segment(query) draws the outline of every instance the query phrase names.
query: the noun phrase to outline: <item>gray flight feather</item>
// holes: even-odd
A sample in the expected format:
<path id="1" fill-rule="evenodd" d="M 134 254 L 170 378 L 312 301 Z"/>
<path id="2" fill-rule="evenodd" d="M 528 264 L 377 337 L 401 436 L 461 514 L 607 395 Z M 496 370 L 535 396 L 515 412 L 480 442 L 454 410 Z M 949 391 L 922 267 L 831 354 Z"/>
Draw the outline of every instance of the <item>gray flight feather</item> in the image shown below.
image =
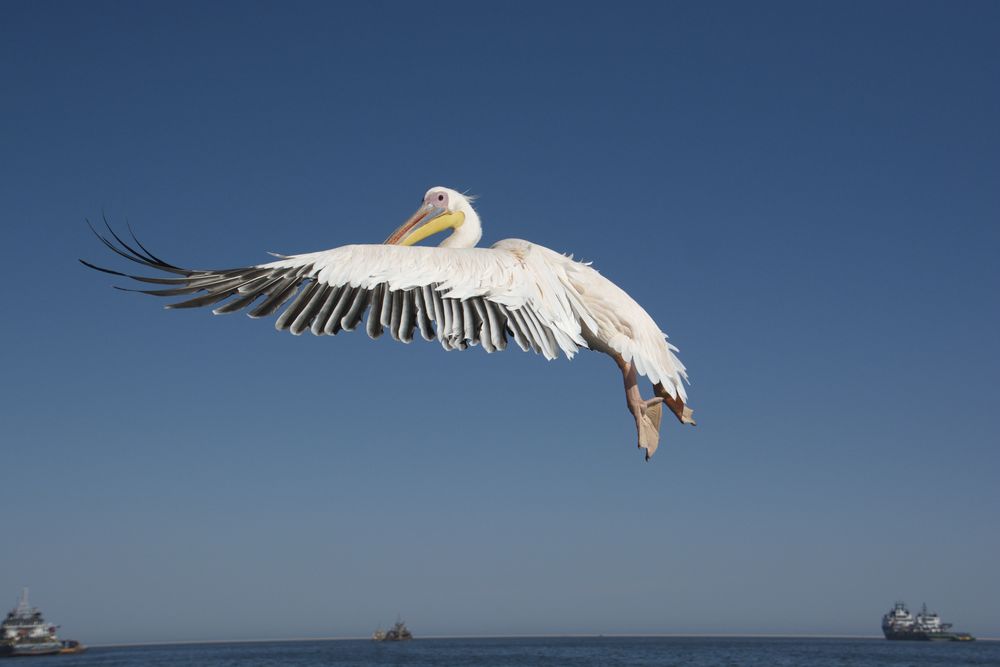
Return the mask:
<path id="1" fill-rule="evenodd" d="M 484 300 L 480 298 L 471 299 L 473 306 L 476 310 L 479 322 L 479 330 L 478 334 L 479 340 L 482 346 L 487 353 L 493 353 L 496 349 L 492 341 L 492 334 L 490 328 L 490 323 Z"/>
<path id="2" fill-rule="evenodd" d="M 253 318 L 261 318 L 272 314 L 295 294 L 301 275 L 307 270 L 307 266 L 299 270 L 286 275 L 286 276 L 270 293 L 269 298 L 247 315 Z"/>
<path id="3" fill-rule="evenodd" d="M 383 307 L 384 295 L 386 288 L 386 284 L 378 284 L 373 291 L 371 297 L 366 326 L 366 332 L 370 338 L 375 339 L 381 336 L 383 332 L 383 327 L 381 323 L 381 315 Z"/>
<path id="4" fill-rule="evenodd" d="M 317 313 L 311 325 L 311 331 L 315 336 L 323 335 L 325 325 L 340 296 L 341 288 L 334 286 L 328 286 L 328 290 L 325 293 L 325 299 L 320 309 Z"/>
<path id="5" fill-rule="evenodd" d="M 531 342 L 527 335 L 522 321 L 515 311 L 511 310 L 506 311 L 508 316 L 507 325 L 514 337 L 515 341 L 522 350 L 529 351 L 532 347 Z"/>
<path id="6" fill-rule="evenodd" d="M 313 321 L 317 316 L 318 311 L 325 302 L 331 287 L 327 285 L 317 283 L 318 287 L 313 292 L 312 296 L 308 302 L 302 309 L 291 325 L 289 330 L 294 335 L 300 335 L 309 328 Z"/>
<path id="7" fill-rule="evenodd" d="M 258 280 L 263 282 L 255 283 L 253 286 L 247 285 L 248 291 L 239 291 L 244 295 L 239 298 L 229 302 L 212 311 L 216 314 L 226 314 L 240 310 L 248 306 L 260 296 L 263 294 L 270 294 L 272 289 L 284 279 L 279 276 L 266 276 Z"/>
<path id="8" fill-rule="evenodd" d="M 391 299 L 389 323 L 390 336 L 394 339 L 399 341 L 399 326 L 402 315 L 402 310 L 403 290 L 396 290 L 391 293 Z"/>
<path id="9" fill-rule="evenodd" d="M 324 334 L 335 335 L 342 329 L 342 319 L 356 298 L 359 289 L 346 286 L 342 290 L 335 306 L 328 317 L 326 322 L 323 326 L 323 330 Z"/>
<path id="10" fill-rule="evenodd" d="M 464 338 L 472 344 L 478 343 L 478 338 L 477 334 L 479 326 L 473 307 L 466 299 L 461 302 L 463 315 L 464 329 Z"/>
<path id="11" fill-rule="evenodd" d="M 500 350 L 505 350 L 507 345 L 506 330 L 507 317 L 503 313 L 502 308 L 488 300 L 484 300 L 483 304 L 490 322 L 491 342 L 495 349 Z"/>
<path id="12" fill-rule="evenodd" d="M 379 322 L 384 328 L 391 328 L 392 307 L 393 299 L 393 292 L 389 289 L 388 284 L 384 284 L 382 295 L 382 301 Z"/>
<path id="13" fill-rule="evenodd" d="M 421 335 L 425 340 L 430 341 L 434 340 L 435 334 L 432 323 L 433 317 L 432 309 L 433 305 L 428 303 L 426 295 L 429 288 L 425 287 L 419 287 L 414 289 L 414 299 L 416 307 L 416 313 L 417 323 L 420 329 Z"/>
<path id="14" fill-rule="evenodd" d="M 418 290 L 410 289 L 402 292 L 402 300 L 400 308 L 400 319 L 398 324 L 397 335 L 398 339 L 404 343 L 408 343 L 412 341 L 414 328 L 416 323 L 414 319 L 415 314 L 414 297 Z"/>
<path id="15" fill-rule="evenodd" d="M 275 322 L 275 329 L 280 330 L 287 329 L 308 302 L 318 285 L 315 281 L 310 281 L 299 291 L 296 297 L 277 319 Z"/>
<path id="16" fill-rule="evenodd" d="M 348 310 L 341 320 L 341 326 L 344 331 L 352 331 L 362 319 L 365 307 L 368 303 L 371 293 L 368 289 L 358 288 L 354 295 L 353 300 Z"/>

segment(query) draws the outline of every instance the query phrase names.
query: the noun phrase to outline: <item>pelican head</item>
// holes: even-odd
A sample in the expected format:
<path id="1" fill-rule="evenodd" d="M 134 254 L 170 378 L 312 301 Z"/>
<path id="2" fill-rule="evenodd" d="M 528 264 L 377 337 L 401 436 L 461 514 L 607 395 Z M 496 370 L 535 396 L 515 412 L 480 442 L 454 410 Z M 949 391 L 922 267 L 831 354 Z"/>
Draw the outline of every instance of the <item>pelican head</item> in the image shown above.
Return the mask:
<path id="1" fill-rule="evenodd" d="M 462 248 L 475 246 L 481 238 L 482 230 L 479 218 L 468 197 L 452 189 L 438 186 L 427 191 L 421 205 L 415 213 L 385 240 L 385 244 L 413 245 L 432 235 L 451 228 L 453 232 L 439 244 L 442 247 Z"/>

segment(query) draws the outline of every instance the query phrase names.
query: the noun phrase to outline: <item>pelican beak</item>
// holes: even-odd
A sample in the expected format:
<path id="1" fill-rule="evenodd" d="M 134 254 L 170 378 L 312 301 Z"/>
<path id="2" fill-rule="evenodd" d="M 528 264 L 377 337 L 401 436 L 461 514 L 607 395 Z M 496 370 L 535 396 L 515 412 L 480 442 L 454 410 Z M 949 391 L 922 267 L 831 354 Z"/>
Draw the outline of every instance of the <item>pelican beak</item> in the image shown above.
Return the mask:
<path id="1" fill-rule="evenodd" d="M 451 212 L 445 209 L 427 204 L 422 206 L 405 222 L 385 240 L 384 244 L 409 246 L 448 228 L 457 228 L 464 223 L 464 212 Z"/>

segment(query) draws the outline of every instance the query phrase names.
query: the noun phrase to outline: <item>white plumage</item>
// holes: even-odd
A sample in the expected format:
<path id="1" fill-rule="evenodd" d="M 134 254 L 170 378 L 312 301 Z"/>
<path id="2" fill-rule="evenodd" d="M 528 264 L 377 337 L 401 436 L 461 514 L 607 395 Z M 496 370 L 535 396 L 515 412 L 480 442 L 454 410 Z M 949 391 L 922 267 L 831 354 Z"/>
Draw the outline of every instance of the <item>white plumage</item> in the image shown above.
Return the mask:
<path id="1" fill-rule="evenodd" d="M 251 317 L 263 317 L 285 307 L 275 326 L 298 335 L 308 330 L 319 336 L 354 329 L 367 314 L 366 332 L 374 338 L 386 330 L 395 338 L 408 343 L 417 329 L 425 339 L 438 339 L 446 350 L 480 345 L 488 352 L 505 349 L 508 333 L 523 350 L 532 349 L 552 360 L 561 352 L 570 358 L 582 347 L 612 355 L 623 372 L 629 409 L 634 413 L 640 442 L 648 460 L 657 447 L 662 402 L 666 402 L 681 422 L 693 424 L 684 386 L 686 371 L 666 337 L 647 312 L 626 293 L 587 264 L 523 240 L 506 239 L 488 248 L 473 247 L 482 235 L 479 219 L 469 200 L 456 191 L 441 187 L 429 190 L 420 209 L 383 244 L 344 246 L 320 252 L 282 257 L 276 262 L 223 271 L 192 271 L 163 262 L 135 240 L 137 250 L 112 233 L 120 246 L 100 237 L 114 252 L 146 266 L 182 276 L 173 279 L 134 276 L 84 263 L 98 270 L 171 287 L 143 292 L 160 296 L 199 295 L 168 307 L 177 308 L 216 305 L 218 314 L 249 308 Z M 411 245 L 446 228 L 454 231 L 438 248 Z M 636 386 L 636 372 L 653 382 L 657 397 L 643 401 Z"/>
<path id="2" fill-rule="evenodd" d="M 385 245 L 348 245 L 325 251 L 293 256 L 256 268 L 291 271 L 309 268 L 302 276 L 324 285 L 372 290 L 382 284 L 390 293 L 432 286 L 444 300 L 484 299 L 513 311 L 530 310 L 529 332 L 546 359 L 555 359 L 560 351 L 571 359 L 580 348 L 607 348 L 635 362 L 637 373 L 673 389 L 683 399 L 687 397 L 681 380 L 686 378 L 684 367 L 672 352 L 676 351 L 649 315 L 631 297 L 588 265 L 522 239 L 504 239 L 488 249 Z M 461 332 L 439 331 L 445 341 L 456 336 Z"/>

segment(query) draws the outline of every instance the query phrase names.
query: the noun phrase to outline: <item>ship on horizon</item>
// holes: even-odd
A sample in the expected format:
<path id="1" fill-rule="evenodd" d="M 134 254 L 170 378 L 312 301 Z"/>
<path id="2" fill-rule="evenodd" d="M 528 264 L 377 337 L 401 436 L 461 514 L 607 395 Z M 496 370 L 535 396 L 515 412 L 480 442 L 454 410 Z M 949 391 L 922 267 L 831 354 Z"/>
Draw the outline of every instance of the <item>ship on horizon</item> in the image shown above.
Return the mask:
<path id="1" fill-rule="evenodd" d="M 39 609 L 31 607 L 28 600 L 28 588 L 23 588 L 17 606 L 10 611 L 0 626 L 0 656 L 29 656 L 59 654 L 63 649 L 63 644 L 56 635 L 56 626 L 46 623 Z"/>
<path id="2" fill-rule="evenodd" d="M 963 632 L 951 632 L 952 623 L 942 623 L 937 613 L 927 611 L 926 602 L 922 607 L 922 611 L 914 617 L 903 602 L 896 602 L 893 608 L 882 617 L 882 628 L 885 638 L 889 640 L 940 641 L 971 641 L 975 639 L 971 634 Z"/>
<path id="3" fill-rule="evenodd" d="M 413 635 L 402 620 L 398 619 L 393 627 L 387 631 L 380 628 L 373 633 L 372 640 L 380 642 L 385 641 L 405 641 L 413 639 Z"/>

